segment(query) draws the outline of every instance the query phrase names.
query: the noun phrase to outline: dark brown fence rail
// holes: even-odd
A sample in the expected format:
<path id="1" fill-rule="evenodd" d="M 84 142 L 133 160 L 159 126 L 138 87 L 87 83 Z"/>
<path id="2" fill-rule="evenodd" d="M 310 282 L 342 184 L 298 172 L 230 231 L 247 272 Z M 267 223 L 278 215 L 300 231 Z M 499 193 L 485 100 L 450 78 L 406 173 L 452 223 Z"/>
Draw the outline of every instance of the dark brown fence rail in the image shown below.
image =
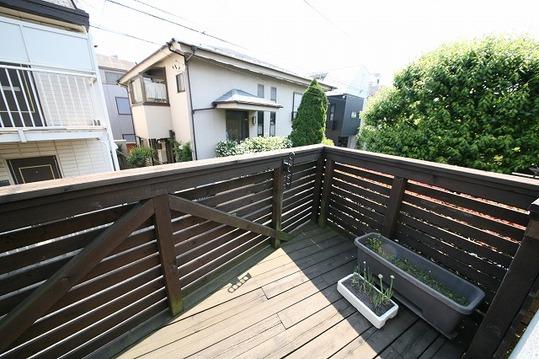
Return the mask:
<path id="1" fill-rule="evenodd" d="M 352 237 L 372 231 L 378 231 L 474 283 L 485 291 L 487 297 L 479 309 L 477 321 L 481 321 L 502 284 L 519 248 L 530 219 L 530 206 L 539 196 L 539 183 L 535 181 L 524 181 L 508 176 L 402 158 L 335 148 L 326 148 L 326 167 L 322 203 L 326 208 L 327 221 Z M 492 354 L 507 328 L 503 328 L 498 335 L 498 341 L 491 342 Z M 520 303 L 523 299 L 516 295 L 505 299 Z M 529 281 L 522 285 L 529 290 Z"/>
<path id="2" fill-rule="evenodd" d="M 357 151 L 319 146 L 308 146 L 287 151 L 148 168 L 0 189 L 0 318 L 1 357 L 52 356 L 82 357 L 104 347 L 113 348 L 103 353 L 113 354 L 183 309 L 184 298 L 245 257 L 290 238 L 287 233 L 311 220 L 332 225 L 354 237 L 374 230 L 398 241 L 480 286 L 488 295 L 480 311 L 487 314 L 479 332 L 495 339 L 493 352 L 502 341 L 510 343 L 511 329 L 526 319 L 516 315 L 529 312 L 530 292 L 536 282 L 533 271 L 521 273 L 528 265 L 522 247 L 536 254 L 536 230 L 530 231 L 529 205 L 539 196 L 539 184 L 531 180 Z M 522 284 L 513 309 L 494 309 L 516 282 Z M 504 318 L 494 323 L 488 318 Z M 500 331 L 492 336 L 492 327 Z M 480 341 L 476 348 L 486 345 Z"/>
<path id="3" fill-rule="evenodd" d="M 282 163 L 290 153 L 286 151 L 272 155 L 263 154 L 241 159 L 200 161 L 189 165 L 163 166 L 84 178 L 61 180 L 50 185 L 32 184 L 3 191 L 0 201 L 1 224 L 0 228 L 0 315 L 5 315 L 0 321 L 0 335 L 5 357 L 26 357 L 32 355 L 81 357 L 124 336 L 143 323 L 178 313 L 182 307 L 182 298 L 200 287 L 226 266 L 269 245 L 268 235 L 274 232 L 273 221 L 280 221 L 283 228 L 289 231 L 311 219 L 314 178 L 322 147 L 316 146 L 296 150 L 288 189 L 282 188 L 282 213 L 273 214 L 274 182 L 274 172 L 282 172 Z"/>

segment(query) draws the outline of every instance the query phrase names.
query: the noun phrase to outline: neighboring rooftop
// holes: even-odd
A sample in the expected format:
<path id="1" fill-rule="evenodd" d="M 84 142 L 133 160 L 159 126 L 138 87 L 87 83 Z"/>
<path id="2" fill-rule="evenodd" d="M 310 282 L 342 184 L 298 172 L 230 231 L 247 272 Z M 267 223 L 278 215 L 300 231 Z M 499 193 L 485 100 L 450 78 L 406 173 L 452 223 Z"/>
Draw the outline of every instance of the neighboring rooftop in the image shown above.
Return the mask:
<path id="1" fill-rule="evenodd" d="M 9 9 L 13 11 L 13 15 L 22 17 L 24 13 L 35 15 L 71 24 L 83 26 L 88 30 L 89 24 L 89 15 L 84 11 L 76 7 L 72 0 L 68 0 L 0 0 L 0 6 Z"/>
<path id="2" fill-rule="evenodd" d="M 215 100 L 212 104 L 216 107 L 223 104 L 240 104 L 257 106 L 262 107 L 279 108 L 283 107 L 283 106 L 273 101 L 267 99 L 261 98 L 241 90 L 237 89 L 232 89 L 226 93 Z"/>
<path id="3" fill-rule="evenodd" d="M 249 54 L 245 48 L 220 40 L 199 34 L 195 34 L 189 39 L 176 40 L 174 38 L 139 63 L 128 72 L 120 81 L 122 84 L 126 82 L 136 75 L 172 53 L 169 49 L 172 49 L 182 54 L 195 54 L 193 56 L 221 63 L 228 66 L 234 67 L 264 75 L 299 84 L 306 86 L 311 82 L 313 78 L 306 75 L 302 75 L 269 63 Z M 326 90 L 331 90 L 336 87 L 321 82 L 321 86 Z"/>
<path id="4" fill-rule="evenodd" d="M 116 70 L 129 71 L 136 63 L 126 60 L 122 59 L 115 55 L 110 56 L 102 54 L 96 54 L 97 62 L 99 67 L 102 68 L 112 69 Z"/>

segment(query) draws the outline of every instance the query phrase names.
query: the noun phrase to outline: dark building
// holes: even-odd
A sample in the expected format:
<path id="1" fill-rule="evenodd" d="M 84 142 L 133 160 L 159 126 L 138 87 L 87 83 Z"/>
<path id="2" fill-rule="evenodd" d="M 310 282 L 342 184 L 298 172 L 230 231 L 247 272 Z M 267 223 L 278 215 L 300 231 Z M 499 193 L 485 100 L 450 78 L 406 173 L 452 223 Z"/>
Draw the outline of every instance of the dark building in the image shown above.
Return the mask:
<path id="1" fill-rule="evenodd" d="M 328 96 L 329 104 L 327 114 L 327 120 L 326 137 L 334 141 L 336 146 L 354 148 L 358 129 L 361 124 L 360 113 L 363 110 L 364 98 L 349 94 L 340 94 Z"/>

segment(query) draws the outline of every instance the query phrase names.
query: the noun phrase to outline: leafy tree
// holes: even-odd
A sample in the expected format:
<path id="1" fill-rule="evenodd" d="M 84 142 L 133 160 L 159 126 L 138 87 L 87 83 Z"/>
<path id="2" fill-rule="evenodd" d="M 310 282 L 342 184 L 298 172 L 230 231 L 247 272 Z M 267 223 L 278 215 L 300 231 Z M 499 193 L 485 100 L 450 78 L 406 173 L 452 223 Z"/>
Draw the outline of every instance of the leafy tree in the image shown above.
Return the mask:
<path id="1" fill-rule="evenodd" d="M 297 115 L 292 124 L 292 131 L 289 137 L 294 146 L 300 146 L 321 143 L 324 138 L 326 125 L 326 116 L 328 101 L 326 96 L 322 88 L 315 79 L 313 80 L 307 89 L 302 98 Z"/>
<path id="2" fill-rule="evenodd" d="M 506 173 L 525 170 L 539 160 L 539 43 L 526 38 L 489 37 L 482 40 L 458 43 L 442 47 L 424 56 L 396 75 L 393 87 L 381 91 L 370 100 L 362 117 L 366 122 L 358 138 L 358 148 L 364 147 L 368 150 Z"/>

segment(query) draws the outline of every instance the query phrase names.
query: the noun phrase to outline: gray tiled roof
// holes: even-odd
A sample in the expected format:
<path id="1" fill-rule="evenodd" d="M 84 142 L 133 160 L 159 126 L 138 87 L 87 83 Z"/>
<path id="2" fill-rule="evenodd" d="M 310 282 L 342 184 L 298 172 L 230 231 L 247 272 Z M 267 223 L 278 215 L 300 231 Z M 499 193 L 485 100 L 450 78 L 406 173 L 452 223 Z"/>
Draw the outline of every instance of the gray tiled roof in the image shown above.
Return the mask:
<path id="1" fill-rule="evenodd" d="M 270 100 L 258 97 L 242 90 L 236 89 L 232 89 L 212 102 L 214 106 L 221 103 L 236 103 L 249 104 L 268 107 L 272 107 L 279 108 L 283 106 Z"/>

